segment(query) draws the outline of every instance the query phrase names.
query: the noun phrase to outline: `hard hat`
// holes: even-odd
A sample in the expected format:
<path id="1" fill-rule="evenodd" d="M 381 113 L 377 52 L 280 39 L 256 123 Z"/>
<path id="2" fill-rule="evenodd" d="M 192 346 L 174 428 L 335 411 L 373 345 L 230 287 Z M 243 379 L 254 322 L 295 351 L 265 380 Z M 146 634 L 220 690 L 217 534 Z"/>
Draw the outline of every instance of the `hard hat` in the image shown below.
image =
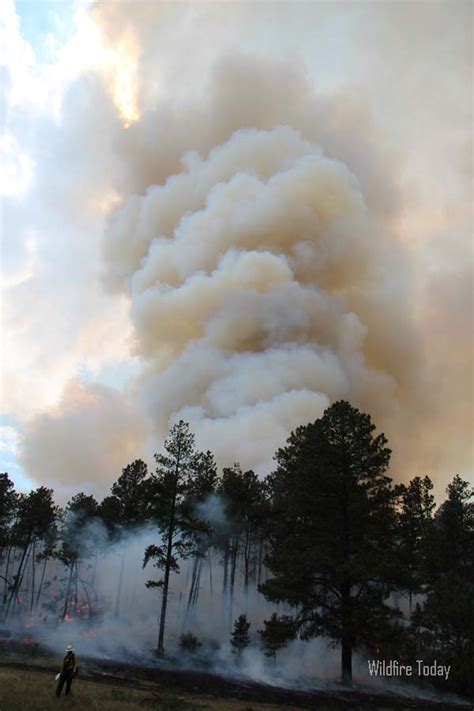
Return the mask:
<path id="1" fill-rule="evenodd" d="M 66 648 L 66 652 L 73 652 L 74 650 L 72 646 L 73 645 L 68 645 Z"/>

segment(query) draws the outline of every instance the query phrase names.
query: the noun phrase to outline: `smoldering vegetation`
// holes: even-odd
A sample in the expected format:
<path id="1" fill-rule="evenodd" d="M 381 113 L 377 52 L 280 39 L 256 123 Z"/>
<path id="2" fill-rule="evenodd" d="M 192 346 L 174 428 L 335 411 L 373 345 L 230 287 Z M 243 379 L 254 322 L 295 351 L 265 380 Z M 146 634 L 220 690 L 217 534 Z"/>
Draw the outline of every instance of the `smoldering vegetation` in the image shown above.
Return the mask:
<path id="1" fill-rule="evenodd" d="M 432 694 L 432 685 L 444 692 L 472 693 L 473 636 L 474 510 L 471 487 L 457 475 L 448 487 L 446 500 L 436 508 L 430 478 L 415 477 L 408 485 L 394 485 L 387 473 L 391 453 L 383 434 L 375 435 L 370 418 L 342 400 L 326 410 L 322 418 L 296 430 L 275 456 L 275 469 L 264 479 L 236 464 L 219 472 L 211 452 L 198 452 L 188 425 L 181 421 L 172 428 L 152 471 L 141 459 L 126 466 L 106 497 L 98 503 L 93 496 L 79 492 L 61 509 L 55 504 L 52 490 L 41 487 L 26 494 L 17 494 L 7 474 L 0 476 L 2 636 L 38 642 L 58 654 L 72 641 L 79 655 L 134 663 L 185 667 L 298 688 L 329 688 L 338 680 L 413 694 Z M 411 661 L 422 658 L 451 666 L 449 679 L 388 680 L 369 677 L 367 659 Z"/>

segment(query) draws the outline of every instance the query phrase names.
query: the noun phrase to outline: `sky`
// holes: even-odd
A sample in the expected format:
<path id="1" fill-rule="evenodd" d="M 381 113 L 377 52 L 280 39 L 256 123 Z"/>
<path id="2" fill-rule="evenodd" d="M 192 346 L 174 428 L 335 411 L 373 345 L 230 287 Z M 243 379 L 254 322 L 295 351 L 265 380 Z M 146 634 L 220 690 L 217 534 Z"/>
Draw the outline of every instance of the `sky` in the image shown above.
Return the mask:
<path id="1" fill-rule="evenodd" d="M 5 1 L 1 10 L 2 60 L 1 215 L 1 464 L 21 490 L 45 483 L 68 495 L 82 489 L 102 495 L 129 461 L 141 456 L 151 463 L 171 424 L 181 418 L 190 422 L 200 448 L 213 450 L 221 467 L 238 461 L 264 475 L 291 430 L 317 418 L 331 402 L 343 398 L 370 413 L 393 447 L 392 474 L 399 481 L 429 473 L 440 496 L 454 474 L 473 477 L 472 82 L 472 4 L 468 2 L 87 2 Z"/>

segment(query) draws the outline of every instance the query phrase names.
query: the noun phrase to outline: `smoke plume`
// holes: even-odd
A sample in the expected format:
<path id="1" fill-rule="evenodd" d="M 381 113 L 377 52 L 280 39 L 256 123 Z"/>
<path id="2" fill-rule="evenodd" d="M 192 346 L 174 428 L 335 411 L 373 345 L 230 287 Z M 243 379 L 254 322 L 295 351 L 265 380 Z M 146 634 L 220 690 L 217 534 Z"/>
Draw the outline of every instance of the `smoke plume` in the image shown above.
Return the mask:
<path id="1" fill-rule="evenodd" d="M 126 372 L 128 358 L 136 356 L 121 408 L 133 406 L 148 423 L 148 455 L 159 447 L 171 423 L 180 417 L 190 422 L 199 447 L 212 449 L 221 465 L 241 460 L 242 466 L 268 472 L 274 453 L 294 427 L 317 418 L 334 399 L 345 398 L 372 415 L 379 429 L 385 430 L 394 452 L 392 473 L 404 479 L 427 472 L 437 479 L 439 490 L 455 470 L 465 474 L 472 464 L 472 209 L 469 192 L 472 181 L 471 109 L 465 88 L 471 80 L 469 3 L 458 2 L 454 12 L 444 4 L 387 5 L 257 4 L 95 2 L 85 13 L 100 48 L 64 86 L 59 120 L 52 127 L 43 116 L 25 146 L 40 180 L 30 201 L 43 234 L 37 239 L 34 275 L 15 289 L 15 299 L 6 311 L 13 325 L 18 323 L 16 304 L 38 309 L 38 318 L 13 329 L 27 358 L 18 378 L 18 358 L 13 348 L 9 373 L 17 372 L 14 391 L 30 392 L 33 383 L 55 381 L 28 409 L 37 413 L 22 442 L 23 462 L 39 481 L 47 471 L 31 463 L 48 461 L 42 444 L 55 429 L 62 407 L 57 395 L 84 361 L 100 377 L 115 359 Z M 45 357 L 50 347 L 37 326 L 50 317 L 56 346 L 54 360 Z M 103 350 L 97 347 L 96 325 L 108 322 Z M 61 442 L 88 439 L 76 425 Z M 61 279 L 52 273 L 62 235 Z M 25 397 L 11 397 L 16 412 L 25 417 Z M 75 449 L 61 446 L 64 473 Z M 110 469 L 101 465 L 94 478 L 110 482 Z M 56 308 L 57 302 L 68 305 L 67 326 Z M 57 422 L 41 411 L 45 403 L 57 410 Z M 99 271 L 110 293 L 99 293 Z M 12 220 L 26 220 L 14 208 Z M 64 430 L 73 423 L 66 414 Z"/>
<path id="2" fill-rule="evenodd" d="M 287 125 L 268 130 L 242 129 L 204 157 L 195 152 L 184 155 L 182 170 L 160 186 L 150 187 L 144 196 L 132 196 L 112 218 L 105 241 L 108 270 L 131 298 L 131 311 L 138 352 L 147 363 L 141 386 L 142 399 L 161 436 L 171 421 L 181 418 L 190 422 L 201 446 L 215 451 L 221 464 L 238 459 L 245 466 L 267 471 L 275 451 L 294 427 L 317 418 L 334 399 L 346 398 L 377 416 L 394 415 L 399 397 L 410 390 L 417 367 L 417 342 L 407 304 L 399 288 L 406 269 L 398 245 L 385 241 L 372 222 L 358 180 L 343 162 L 326 157 L 321 148 Z"/>
<path id="3" fill-rule="evenodd" d="M 139 415 L 116 390 L 97 384 L 84 385 L 76 381 L 70 381 L 58 406 L 45 413 L 38 414 L 29 421 L 25 434 L 28 445 L 22 452 L 22 463 L 28 472 L 44 485 L 58 487 L 64 499 L 68 484 L 76 485 L 80 482 L 95 493 L 102 494 L 105 487 L 114 480 L 123 463 L 133 460 L 142 446 L 146 430 Z M 68 493 L 77 494 L 77 488 Z"/>

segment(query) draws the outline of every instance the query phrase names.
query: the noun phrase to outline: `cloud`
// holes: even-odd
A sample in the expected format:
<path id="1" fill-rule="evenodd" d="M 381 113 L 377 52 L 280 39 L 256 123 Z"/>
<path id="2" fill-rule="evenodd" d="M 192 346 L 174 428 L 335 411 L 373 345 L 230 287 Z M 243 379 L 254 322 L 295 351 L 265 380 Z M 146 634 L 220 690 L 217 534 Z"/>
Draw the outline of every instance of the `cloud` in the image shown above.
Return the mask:
<path id="1" fill-rule="evenodd" d="M 0 427 L 0 452 L 2 452 L 2 455 L 11 455 L 15 456 L 17 454 L 20 437 L 17 430 L 13 427 L 9 425 L 5 425 Z"/>

